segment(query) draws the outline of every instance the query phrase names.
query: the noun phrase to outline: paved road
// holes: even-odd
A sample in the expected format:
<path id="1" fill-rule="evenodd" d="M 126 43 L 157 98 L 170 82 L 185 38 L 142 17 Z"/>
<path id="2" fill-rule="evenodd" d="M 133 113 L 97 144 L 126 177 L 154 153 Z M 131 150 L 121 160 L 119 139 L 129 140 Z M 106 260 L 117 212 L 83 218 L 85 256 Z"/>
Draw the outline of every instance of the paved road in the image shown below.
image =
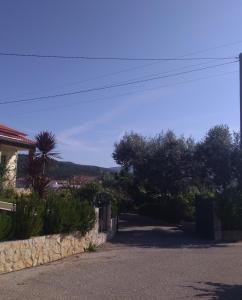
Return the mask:
<path id="1" fill-rule="evenodd" d="M 113 242 L 107 244 L 101 249 L 94 253 L 88 253 L 72 257 L 43 266 L 7 274 L 0 276 L 0 300 L 57 299 L 79 299 L 84 300 L 97 299 L 101 300 L 116 299 L 163 299 L 167 300 L 186 299 L 203 299 L 242 300 L 242 243 L 232 244 L 221 244 L 211 243 L 187 236 L 175 227 L 166 227 L 158 225 L 138 217 L 125 216 L 119 234 Z"/>

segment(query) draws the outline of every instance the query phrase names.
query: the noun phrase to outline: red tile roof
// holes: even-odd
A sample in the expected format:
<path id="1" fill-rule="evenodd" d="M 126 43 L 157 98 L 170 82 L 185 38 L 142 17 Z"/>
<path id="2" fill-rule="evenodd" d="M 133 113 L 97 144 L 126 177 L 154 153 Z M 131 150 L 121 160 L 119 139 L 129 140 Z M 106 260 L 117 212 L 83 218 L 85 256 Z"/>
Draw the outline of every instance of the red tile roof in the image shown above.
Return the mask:
<path id="1" fill-rule="evenodd" d="M 0 130 L 1 132 L 5 132 L 11 134 L 19 135 L 23 136 L 27 136 L 28 135 L 24 133 L 8 127 L 2 124 L 0 124 Z"/>
<path id="2" fill-rule="evenodd" d="M 8 141 L 18 142 L 30 145 L 34 145 L 36 143 L 32 140 L 25 137 L 27 137 L 27 134 L 24 133 L 14 129 L 8 127 L 4 125 L 0 124 L 0 138 L 10 140 Z"/>

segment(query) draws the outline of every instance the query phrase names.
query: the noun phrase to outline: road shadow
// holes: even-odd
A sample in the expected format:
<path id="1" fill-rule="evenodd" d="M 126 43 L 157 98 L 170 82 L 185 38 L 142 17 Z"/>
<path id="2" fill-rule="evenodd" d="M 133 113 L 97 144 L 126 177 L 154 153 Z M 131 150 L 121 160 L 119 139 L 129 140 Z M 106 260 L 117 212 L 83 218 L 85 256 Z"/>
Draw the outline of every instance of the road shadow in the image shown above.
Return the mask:
<path id="1" fill-rule="evenodd" d="M 210 240 L 206 240 L 199 238 L 196 234 L 188 233 L 183 232 L 179 226 L 171 226 L 163 225 L 158 221 L 147 218 L 141 217 L 137 215 L 126 214 L 121 216 L 119 224 L 119 230 L 117 234 L 111 243 L 116 244 L 124 244 L 128 246 L 147 248 L 200 248 L 223 247 L 227 247 L 230 243 L 221 243 Z"/>
<path id="2" fill-rule="evenodd" d="M 198 282 L 197 284 L 203 286 L 188 286 L 197 292 L 198 293 L 194 296 L 197 298 L 203 299 L 224 300 L 242 300 L 242 285 L 234 284 L 215 283 L 213 282 Z"/>

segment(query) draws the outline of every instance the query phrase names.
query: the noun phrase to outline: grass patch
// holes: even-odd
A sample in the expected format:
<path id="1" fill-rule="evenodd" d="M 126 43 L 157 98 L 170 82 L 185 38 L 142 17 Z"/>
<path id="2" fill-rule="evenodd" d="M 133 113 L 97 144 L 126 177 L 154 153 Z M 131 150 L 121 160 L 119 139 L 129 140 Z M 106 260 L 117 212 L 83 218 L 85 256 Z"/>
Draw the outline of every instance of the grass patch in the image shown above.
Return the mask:
<path id="1" fill-rule="evenodd" d="M 98 248 L 98 246 L 96 244 L 92 243 L 88 244 L 90 245 L 85 249 L 85 252 L 96 252 Z"/>

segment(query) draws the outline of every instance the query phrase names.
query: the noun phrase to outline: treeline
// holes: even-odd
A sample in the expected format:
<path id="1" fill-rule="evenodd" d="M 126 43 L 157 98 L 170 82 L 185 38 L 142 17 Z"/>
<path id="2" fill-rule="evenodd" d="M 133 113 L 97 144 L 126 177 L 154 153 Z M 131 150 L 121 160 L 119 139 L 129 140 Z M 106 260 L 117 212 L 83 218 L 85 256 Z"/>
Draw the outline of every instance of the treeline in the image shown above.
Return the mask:
<path id="1" fill-rule="evenodd" d="M 240 147 L 240 139 L 238 133 L 231 133 L 227 125 L 220 125 L 210 129 L 202 140 L 197 142 L 192 138 L 186 138 L 182 136 L 177 136 L 171 131 L 163 132 L 154 137 L 146 137 L 132 132 L 125 135 L 120 142 L 116 143 L 113 155 L 114 160 L 123 168 L 119 176 L 120 181 L 128 194 L 132 200 L 129 204 L 133 208 L 137 209 L 143 213 L 158 217 L 166 221 L 175 222 L 185 219 L 190 220 L 194 218 L 194 202 L 196 197 L 209 197 L 219 199 L 221 205 L 226 211 L 226 219 L 230 221 L 231 217 L 237 224 L 242 218 L 242 157 Z M 220 214 L 224 214 L 223 209 Z"/>

